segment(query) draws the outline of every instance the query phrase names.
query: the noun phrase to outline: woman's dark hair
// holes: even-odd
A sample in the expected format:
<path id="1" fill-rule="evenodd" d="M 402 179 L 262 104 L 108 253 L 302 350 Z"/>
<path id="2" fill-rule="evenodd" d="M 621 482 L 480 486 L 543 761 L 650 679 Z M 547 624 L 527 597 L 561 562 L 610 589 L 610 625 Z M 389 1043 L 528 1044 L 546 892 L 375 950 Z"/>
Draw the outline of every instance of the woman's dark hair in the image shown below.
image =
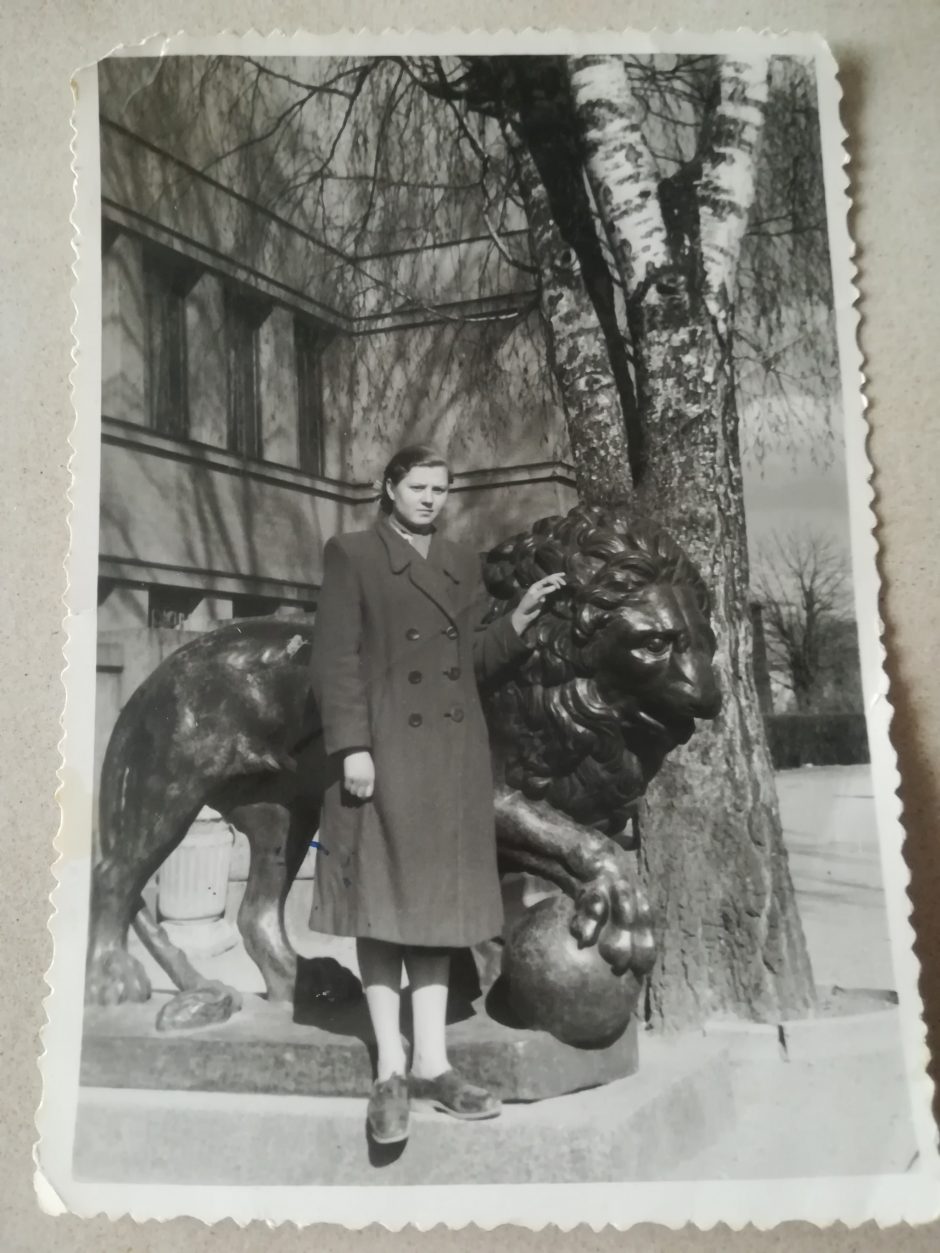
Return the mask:
<path id="1" fill-rule="evenodd" d="M 451 478 L 451 471 L 445 458 L 431 445 L 419 444 L 405 447 L 396 452 L 386 466 L 381 477 L 381 493 L 379 507 L 383 513 L 392 513 L 392 505 L 386 490 L 387 484 L 397 485 L 416 467 L 441 467 L 448 471 L 448 484 Z"/>

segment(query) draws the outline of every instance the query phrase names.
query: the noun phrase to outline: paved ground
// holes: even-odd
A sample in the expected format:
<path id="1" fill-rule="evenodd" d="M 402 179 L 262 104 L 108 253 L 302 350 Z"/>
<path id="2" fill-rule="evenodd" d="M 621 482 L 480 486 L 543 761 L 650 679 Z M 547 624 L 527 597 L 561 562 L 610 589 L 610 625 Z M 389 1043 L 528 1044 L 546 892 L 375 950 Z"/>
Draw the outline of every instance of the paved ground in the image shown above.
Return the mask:
<path id="1" fill-rule="evenodd" d="M 888 935 L 870 769 L 864 766 L 809 768 L 778 773 L 777 782 L 785 838 L 800 912 L 818 986 L 826 989 L 834 985 L 850 988 L 893 989 L 894 983 Z"/>
<path id="2" fill-rule="evenodd" d="M 786 1061 L 746 1048 L 739 1050 L 733 1071 L 736 1126 L 678 1168 L 675 1178 L 746 1178 L 893 1173 L 910 1169 L 916 1154 L 896 1009 L 852 1019 L 832 1019 L 802 1030 L 802 1042 Z M 782 820 L 801 917 L 818 987 L 892 991 L 894 984 L 870 772 L 867 766 L 789 770 L 776 776 Z"/>
<path id="3" fill-rule="evenodd" d="M 671 1177 L 686 1179 L 753 1179 L 892 1174 L 902 1174 L 916 1165 L 917 1151 L 899 1037 L 891 1030 L 879 1030 L 880 1039 L 867 1049 L 847 1040 L 843 1055 L 807 1057 L 796 1061 L 738 1059 L 731 1072 L 735 1116 L 733 1129 L 721 1132 L 710 1146 L 678 1165 Z M 834 1044 L 838 1030 L 853 1027 L 851 1019 L 832 1020 Z M 885 1011 L 886 1029 L 897 1025 L 896 1011 Z M 854 1024 L 860 1034 L 866 1029 L 860 1024 Z"/>

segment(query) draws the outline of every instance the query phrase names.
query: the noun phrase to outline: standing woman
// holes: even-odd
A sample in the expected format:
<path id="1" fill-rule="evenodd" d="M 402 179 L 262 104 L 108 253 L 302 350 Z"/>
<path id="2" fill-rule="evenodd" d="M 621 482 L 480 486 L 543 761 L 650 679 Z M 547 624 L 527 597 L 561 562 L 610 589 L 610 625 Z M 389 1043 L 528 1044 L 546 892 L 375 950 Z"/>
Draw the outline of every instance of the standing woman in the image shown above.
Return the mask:
<path id="1" fill-rule="evenodd" d="M 492 778 L 487 731 L 476 685 L 528 651 L 522 632 L 539 614 L 545 597 L 563 583 L 563 575 L 551 575 L 530 587 L 513 613 L 484 626 L 485 596 L 477 554 L 444 539 L 433 526 L 447 499 L 451 475 L 445 461 L 432 447 L 412 446 L 397 452 L 384 471 L 379 519 L 370 530 L 333 537 L 325 547 L 323 584 L 316 621 L 311 675 L 332 770 L 323 808 L 311 919 L 313 930 L 357 937 L 357 955 L 378 1052 L 377 1077 L 368 1105 L 368 1130 L 379 1144 L 405 1140 L 409 1127 L 409 1092 L 459 1118 L 493 1117 L 501 1108 L 493 1093 L 468 1083 L 448 1066 L 445 1021 L 451 950 L 492 938 L 503 926 L 495 841 Z M 400 1030 L 400 992 L 404 962 L 411 990 L 414 1035 L 411 1073 L 408 1080 Z"/>

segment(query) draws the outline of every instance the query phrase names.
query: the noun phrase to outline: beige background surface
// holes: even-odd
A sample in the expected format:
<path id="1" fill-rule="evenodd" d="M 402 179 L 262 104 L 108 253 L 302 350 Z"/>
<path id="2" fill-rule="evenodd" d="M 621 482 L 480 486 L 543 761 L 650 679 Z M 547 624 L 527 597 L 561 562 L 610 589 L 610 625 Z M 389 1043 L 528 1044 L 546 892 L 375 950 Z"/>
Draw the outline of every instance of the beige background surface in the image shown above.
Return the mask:
<path id="1" fill-rule="evenodd" d="M 3 649 L 0 746 L 4 855 L 0 877 L 0 1094 L 0 1250 L 201 1250 L 398 1249 L 627 1249 L 680 1250 L 937 1248 L 940 1229 L 828 1231 L 792 1224 L 773 1233 L 683 1232 L 641 1227 L 629 1233 L 470 1231 L 449 1235 L 368 1231 L 207 1228 L 188 1220 L 161 1225 L 41 1217 L 33 1202 L 30 1159 L 39 1082 L 35 1059 L 41 1021 L 42 974 L 51 953 L 46 924 L 51 842 L 58 820 L 53 796 L 62 687 L 59 679 L 67 475 L 70 230 L 69 72 L 123 42 L 185 28 L 191 33 L 352 26 L 485 26 L 652 27 L 818 29 L 828 37 L 842 68 L 845 121 L 852 135 L 853 233 L 858 245 L 874 466 L 896 744 L 900 758 L 914 911 L 934 1058 L 940 1055 L 940 856 L 936 839 L 940 800 L 940 670 L 937 660 L 940 425 L 940 350 L 936 288 L 940 255 L 940 88 L 936 60 L 940 37 L 938 0 L 831 0 L 749 3 L 678 0 L 529 4 L 503 0 L 422 0 L 396 4 L 335 0 L 328 4 L 234 0 L 193 5 L 174 0 L 6 0 L 2 7 L 0 309 L 3 397 L 2 497 Z"/>

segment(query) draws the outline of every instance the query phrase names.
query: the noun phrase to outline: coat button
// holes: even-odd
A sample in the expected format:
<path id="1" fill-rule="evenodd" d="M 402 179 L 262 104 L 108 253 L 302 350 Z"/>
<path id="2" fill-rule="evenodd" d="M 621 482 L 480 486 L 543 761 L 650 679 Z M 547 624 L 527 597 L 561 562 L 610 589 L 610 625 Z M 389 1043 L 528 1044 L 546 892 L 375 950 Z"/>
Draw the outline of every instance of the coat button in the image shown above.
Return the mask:
<path id="1" fill-rule="evenodd" d="M 460 668 L 458 666 L 454 666 L 445 671 L 446 676 L 452 680 L 456 680 L 460 678 L 461 672 Z"/>
<path id="2" fill-rule="evenodd" d="M 414 670 L 408 673 L 408 681 L 413 684 L 417 684 L 421 682 L 423 677 L 421 672 L 417 670 Z"/>
<path id="3" fill-rule="evenodd" d="M 420 633 L 418 629 L 413 627 L 409 627 L 406 632 L 406 638 L 411 641 L 417 641 L 420 637 Z"/>
<path id="4" fill-rule="evenodd" d="M 449 638 L 453 640 L 458 637 L 458 633 L 457 628 L 453 625 L 451 625 L 445 629 L 444 634 Z"/>
<path id="5" fill-rule="evenodd" d="M 418 727 L 422 725 L 423 719 L 421 714 L 417 713 L 412 713 L 408 719 L 410 727 Z"/>
<path id="6" fill-rule="evenodd" d="M 459 706 L 455 706 L 447 711 L 447 715 L 455 722 L 462 722 L 464 718 L 464 710 Z"/>

